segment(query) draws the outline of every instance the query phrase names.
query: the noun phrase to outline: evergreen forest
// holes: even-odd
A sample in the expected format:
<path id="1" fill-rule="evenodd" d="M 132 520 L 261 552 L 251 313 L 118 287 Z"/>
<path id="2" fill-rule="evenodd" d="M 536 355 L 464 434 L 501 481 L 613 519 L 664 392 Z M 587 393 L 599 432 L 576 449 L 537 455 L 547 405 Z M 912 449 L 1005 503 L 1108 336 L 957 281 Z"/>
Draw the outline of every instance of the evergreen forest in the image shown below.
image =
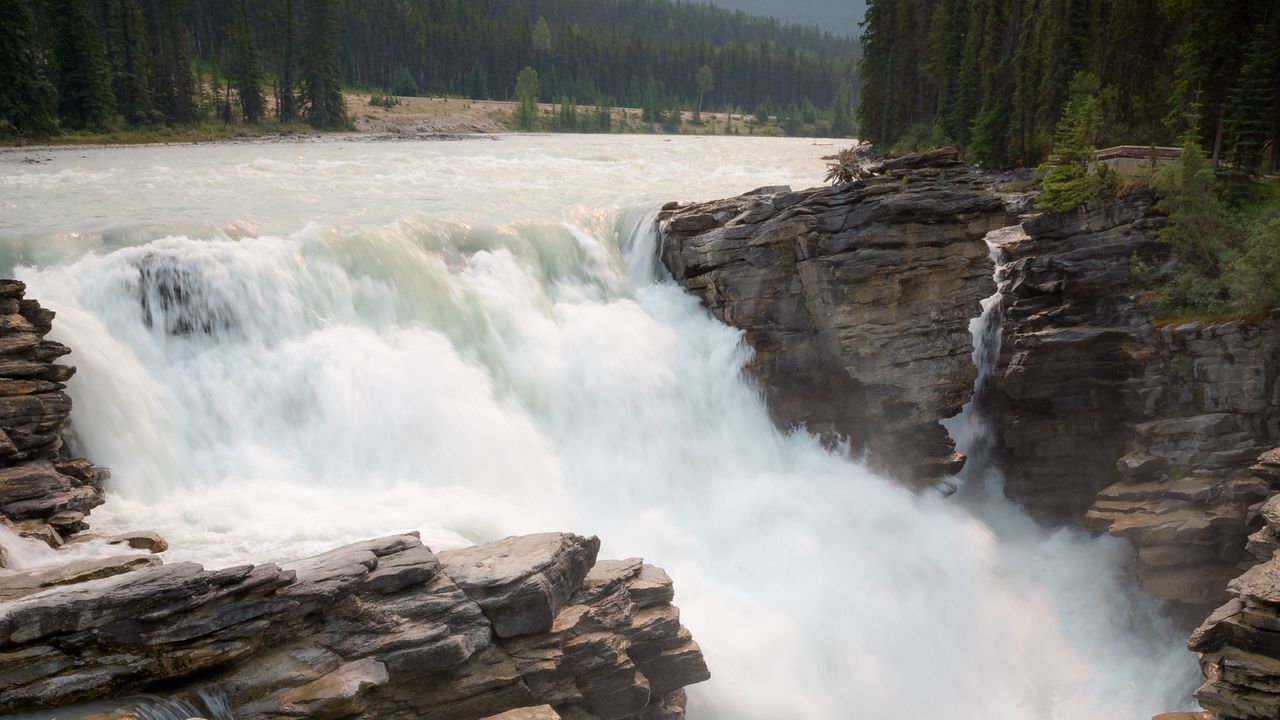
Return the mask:
<path id="1" fill-rule="evenodd" d="M 861 101 L 858 113 L 860 135 L 881 145 L 957 144 L 973 160 L 991 167 L 1037 164 L 1050 156 L 1058 126 L 1075 88 L 1092 86 L 1100 118 L 1094 140 L 1099 145 L 1180 145 L 1189 133 L 1210 157 L 1249 172 L 1280 167 L 1280 0 L 870 0 L 862 27 Z"/>
<path id="2" fill-rule="evenodd" d="M 320 129 L 348 127 L 343 89 L 500 100 L 515 99 L 516 78 L 525 67 L 535 71 L 540 101 L 603 106 L 635 106 L 657 115 L 674 108 L 734 108 L 797 115 L 800 107 L 837 115 L 837 130 L 852 132 L 853 80 L 857 43 L 844 36 L 695 3 L 666 0 L 70 0 L 0 0 L 0 132 L 34 138 L 58 133 L 208 122 L 255 124 L 305 122 Z"/>

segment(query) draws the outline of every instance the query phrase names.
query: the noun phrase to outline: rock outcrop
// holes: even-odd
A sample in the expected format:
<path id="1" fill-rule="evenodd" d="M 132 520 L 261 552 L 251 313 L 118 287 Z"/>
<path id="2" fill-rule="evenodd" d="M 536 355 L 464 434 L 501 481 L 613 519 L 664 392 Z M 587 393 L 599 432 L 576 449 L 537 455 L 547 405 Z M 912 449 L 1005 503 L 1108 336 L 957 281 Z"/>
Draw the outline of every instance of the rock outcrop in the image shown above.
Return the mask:
<path id="1" fill-rule="evenodd" d="M 1138 192 L 1062 215 L 1035 215 L 1022 224 L 1027 236 L 1002 247 L 1005 266 L 1003 346 L 992 399 L 1001 432 L 999 461 L 1006 475 L 1006 493 L 1044 521 L 1078 524 L 1128 539 L 1138 551 L 1136 566 L 1139 583 L 1147 591 L 1174 604 L 1174 610 L 1196 620 L 1224 600 L 1227 582 L 1247 566 L 1245 539 L 1258 528 L 1249 508 L 1280 489 L 1250 469 L 1260 453 L 1280 440 L 1280 320 L 1274 317 L 1156 324 L 1154 296 L 1130 276 L 1133 258 L 1155 268 L 1169 263 L 1169 249 L 1152 234 L 1165 222 L 1146 192 Z"/>
<path id="2" fill-rule="evenodd" d="M 1155 329 L 1150 338 L 1150 356 L 1142 376 L 1134 381 L 1138 403 L 1129 427 L 1128 452 L 1118 460 L 1119 481 L 1102 490 L 1084 518 L 1086 526 L 1129 539 L 1138 550 L 1136 565 L 1140 585 L 1151 593 L 1185 606 L 1197 617 L 1223 601 L 1226 584 L 1250 564 L 1245 541 L 1262 523 L 1252 508 L 1280 491 L 1280 476 L 1254 464 L 1260 454 L 1280 438 L 1280 319 L 1187 322 Z"/>
<path id="3" fill-rule="evenodd" d="M 638 559 L 596 562 L 597 539 L 554 533 L 514 538 L 437 555 L 410 534 L 354 544 L 299 562 L 208 570 L 189 563 L 148 567 L 116 576 L 41 591 L 0 605 L 0 713 L 163 689 L 169 695 L 219 694 L 240 720 L 260 718 L 430 718 L 472 720 L 511 711 L 551 706 L 562 718 L 672 720 L 684 717 L 684 687 L 710 676 L 697 645 L 680 622 L 669 577 Z"/>
<path id="4" fill-rule="evenodd" d="M 893 160 L 873 169 L 875 176 L 844 185 L 793 192 L 786 188 L 766 188 L 734 198 L 706 203 L 667 206 L 659 216 L 660 259 L 680 283 L 700 297 L 717 318 L 742 330 L 754 354 L 747 369 L 763 387 L 775 420 L 784 427 L 803 425 L 817 433 L 849 439 L 853 448 L 870 450 L 870 461 L 909 482 L 929 481 L 958 468 L 954 445 L 937 421 L 955 414 L 970 395 L 975 377 L 969 323 L 991 291 L 992 262 L 983 236 L 1006 223 L 1002 201 L 977 185 L 953 149 Z"/>
<path id="5" fill-rule="evenodd" d="M 62 435 L 70 423 L 71 401 L 65 391 L 65 382 L 72 376 L 75 368 L 53 362 L 71 351 L 63 345 L 46 339 L 55 314 L 41 306 L 36 300 L 24 298 L 25 284 L 15 280 L 0 280 L 0 512 L 20 534 L 38 537 L 55 545 L 64 537 L 84 529 L 84 516 L 102 502 L 102 485 L 109 473 L 84 460 L 64 456 Z"/>
<path id="6" fill-rule="evenodd" d="M 1195 696 L 1202 706 L 1215 714 L 1217 720 L 1272 720 L 1280 716 L 1280 553 L 1280 495 L 1274 495 L 1256 511 L 1264 526 L 1250 538 L 1249 549 L 1260 562 L 1229 584 L 1230 600 L 1215 611 L 1191 636 L 1188 647 L 1199 654 L 1203 681 Z M 1262 457 L 1254 469 L 1268 484 L 1280 484 L 1280 447 Z"/>
<path id="7" fill-rule="evenodd" d="M 1116 201 L 1062 215 L 1035 215 L 1022 224 L 1026 235 L 1001 247 L 1005 278 L 1003 285 L 1003 343 L 991 401 L 995 416 L 999 418 L 1001 462 L 1006 478 L 1006 493 L 1039 519 L 1062 524 L 1077 524 L 1100 490 L 1120 479 L 1115 461 L 1127 452 L 1128 437 L 1122 429 L 1130 414 L 1126 390 L 1133 378 L 1141 376 L 1146 359 L 1138 348 L 1146 348 L 1151 308 L 1129 278 L 1130 256 L 1152 257 L 1167 251 L 1149 233 L 1164 221 L 1151 211 L 1152 197 L 1136 193 Z"/>

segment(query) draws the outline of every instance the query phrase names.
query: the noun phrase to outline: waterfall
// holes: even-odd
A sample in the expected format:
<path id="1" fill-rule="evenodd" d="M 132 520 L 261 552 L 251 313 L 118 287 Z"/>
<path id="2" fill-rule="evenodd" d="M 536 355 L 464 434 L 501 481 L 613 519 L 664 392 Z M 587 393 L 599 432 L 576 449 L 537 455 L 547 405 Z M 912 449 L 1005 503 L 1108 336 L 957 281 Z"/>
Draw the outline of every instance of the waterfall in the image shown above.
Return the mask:
<path id="1" fill-rule="evenodd" d="M 739 332 L 716 321 L 654 262 L 653 197 L 712 196 L 770 181 L 807 182 L 791 163 L 798 143 L 617 141 L 514 138 L 479 146 L 208 147 L 194 159 L 155 149 L 127 169 L 93 157 L 96 173 L 40 178 L 111 199 L 114 187 L 165 180 L 140 208 L 133 196 L 115 223 L 172 216 L 220 197 L 238 232 L 158 224 L 124 233 L 104 230 L 55 251 L 35 233 L 11 242 L 12 257 L 44 253 L 16 270 L 34 296 L 59 313 L 54 338 L 72 347 L 74 422 L 86 455 L 114 470 L 110 498 L 91 518 L 96 530 L 156 529 L 170 541 L 169 558 L 217 565 L 293 558 L 371 536 L 416 529 L 437 549 L 534 531 L 563 530 L 601 536 L 604 556 L 641 556 L 671 572 L 684 622 L 702 645 L 714 679 L 690 690 L 691 720 L 978 717 L 1000 720 L 1129 720 L 1183 705 L 1196 663 L 1131 586 L 1124 544 L 1037 527 L 998 493 L 974 492 L 993 472 L 973 442 L 962 443 L 973 459 L 956 498 L 914 494 L 825 448 L 808 433 L 777 431 L 743 369 L 750 355 Z M 993 368 L 997 337 L 979 337 L 979 366 Z M 255 191 L 274 204 L 239 206 Z M 998 333 L 997 301 L 983 313 Z M 14 207 L 36 202 L 17 192 Z"/>
<path id="2" fill-rule="evenodd" d="M 56 556 L 56 552 L 44 542 L 20 536 L 0 523 L 0 574 L 5 570 L 20 570 L 29 569 L 53 561 Z"/>

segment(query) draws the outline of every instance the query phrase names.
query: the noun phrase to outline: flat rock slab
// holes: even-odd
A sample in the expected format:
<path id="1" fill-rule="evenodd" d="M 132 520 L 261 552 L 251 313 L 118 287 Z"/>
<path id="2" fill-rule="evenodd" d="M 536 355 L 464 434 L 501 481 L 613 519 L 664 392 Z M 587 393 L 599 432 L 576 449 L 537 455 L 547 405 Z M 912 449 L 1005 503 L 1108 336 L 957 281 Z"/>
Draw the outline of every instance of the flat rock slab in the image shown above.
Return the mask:
<path id="1" fill-rule="evenodd" d="M 471 548 L 441 552 L 439 558 L 445 571 L 463 591 L 476 600 L 492 624 L 496 635 L 503 638 L 549 631 L 556 615 L 576 589 L 580 587 L 595 562 L 599 548 L 599 538 L 560 533 L 544 533 L 529 536 L 513 537 Z"/>

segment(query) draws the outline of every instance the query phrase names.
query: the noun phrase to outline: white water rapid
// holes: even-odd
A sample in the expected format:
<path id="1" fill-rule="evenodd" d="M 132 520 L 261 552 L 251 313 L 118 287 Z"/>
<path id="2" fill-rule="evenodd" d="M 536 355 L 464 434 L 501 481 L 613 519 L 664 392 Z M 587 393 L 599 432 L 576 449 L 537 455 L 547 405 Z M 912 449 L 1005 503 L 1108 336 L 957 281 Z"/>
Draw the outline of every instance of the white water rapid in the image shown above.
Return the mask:
<path id="1" fill-rule="evenodd" d="M 797 140 L 557 136 L 422 144 L 330 143 L 57 151 L 36 165 L 0 156 L 0 258 L 57 317 L 54 338 L 72 347 L 74 422 L 83 453 L 113 470 L 110 500 L 89 518 L 96 529 L 156 529 L 172 543 L 168 559 L 195 559 L 214 565 L 295 557 L 373 535 L 416 529 L 437 549 L 545 529 L 600 535 L 603 557 L 643 556 L 673 576 L 684 621 L 701 643 L 714 678 L 690 692 L 692 720 L 838 719 L 1137 720 L 1185 705 L 1197 670 L 1181 639 L 1130 586 L 1127 550 L 1121 543 L 1040 529 L 1000 497 L 997 478 L 975 467 L 957 497 L 915 496 L 823 448 L 806 433 L 779 434 L 756 392 L 741 376 L 745 353 L 739 333 L 715 321 L 655 264 L 651 212 L 665 199 L 710 199 L 768 184 L 816 185 L 833 146 Z"/>

